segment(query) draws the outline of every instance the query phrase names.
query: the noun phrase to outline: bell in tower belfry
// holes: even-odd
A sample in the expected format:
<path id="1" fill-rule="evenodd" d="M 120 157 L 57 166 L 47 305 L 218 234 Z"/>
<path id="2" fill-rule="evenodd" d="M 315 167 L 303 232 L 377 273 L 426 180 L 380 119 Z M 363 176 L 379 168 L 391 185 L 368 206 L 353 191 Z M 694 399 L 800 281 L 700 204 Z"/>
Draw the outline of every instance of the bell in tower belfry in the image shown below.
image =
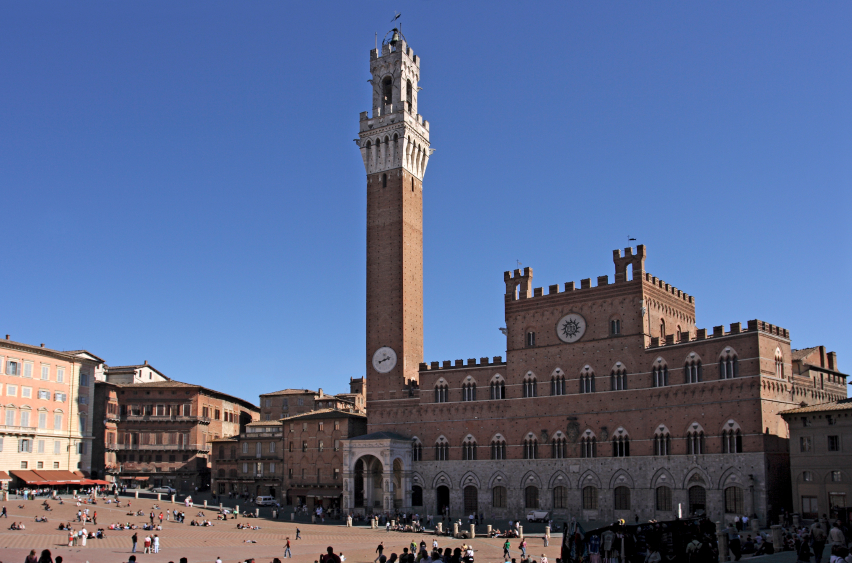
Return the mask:
<path id="1" fill-rule="evenodd" d="M 418 380 L 419 365 L 423 360 L 423 276 L 422 271 L 423 223 L 422 216 L 423 178 L 432 150 L 429 143 L 429 124 L 417 112 L 421 62 L 397 28 L 385 35 L 380 48 L 370 51 L 370 69 L 373 94 L 372 114 L 361 112 L 358 143 L 367 176 L 367 322 L 366 365 L 368 401 L 401 398 L 405 393 L 406 386 Z"/>

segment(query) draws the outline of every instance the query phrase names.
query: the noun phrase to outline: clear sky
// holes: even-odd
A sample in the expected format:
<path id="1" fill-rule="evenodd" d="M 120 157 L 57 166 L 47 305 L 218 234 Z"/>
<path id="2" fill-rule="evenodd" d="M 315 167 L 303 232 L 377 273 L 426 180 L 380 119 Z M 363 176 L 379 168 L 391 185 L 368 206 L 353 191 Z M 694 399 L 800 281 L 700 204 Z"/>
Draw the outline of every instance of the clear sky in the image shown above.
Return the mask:
<path id="1" fill-rule="evenodd" d="M 505 355 L 502 274 L 520 262 L 535 269 L 534 287 L 614 274 L 610 253 L 633 237 L 648 247 L 647 270 L 696 297 L 699 328 L 759 318 L 791 330 L 794 349 L 821 344 L 838 352 L 840 370 L 852 371 L 850 328 L 852 130 L 852 2 L 830 2 L 238 2 L 18 2 L 0 1 L 0 206 L 2 249 L 0 332 L 20 341 L 61 349 L 86 348 L 115 366 L 148 361 L 171 377 L 212 387 L 256 402 L 258 394 L 292 386 L 345 392 L 349 377 L 365 373 L 365 171 L 356 145 L 359 112 L 370 109 L 369 51 L 400 10 L 403 33 L 422 60 L 419 110 L 431 123 L 432 156 L 424 180 L 425 361 Z"/>

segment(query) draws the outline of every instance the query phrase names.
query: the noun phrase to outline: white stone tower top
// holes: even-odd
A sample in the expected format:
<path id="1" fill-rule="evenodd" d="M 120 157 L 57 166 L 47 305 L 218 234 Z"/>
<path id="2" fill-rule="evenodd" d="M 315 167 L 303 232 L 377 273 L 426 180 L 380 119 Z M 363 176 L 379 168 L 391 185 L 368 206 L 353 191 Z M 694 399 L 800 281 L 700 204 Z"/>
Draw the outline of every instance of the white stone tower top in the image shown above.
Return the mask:
<path id="1" fill-rule="evenodd" d="M 420 58 L 416 56 L 398 30 L 394 29 L 379 49 L 370 50 L 370 69 L 372 77 L 373 97 L 372 118 L 365 112 L 361 112 L 359 138 L 355 140 L 361 150 L 367 175 L 402 167 L 422 181 L 428 159 L 433 151 L 429 146 L 429 123 L 417 113 L 418 83 L 420 75 Z"/>

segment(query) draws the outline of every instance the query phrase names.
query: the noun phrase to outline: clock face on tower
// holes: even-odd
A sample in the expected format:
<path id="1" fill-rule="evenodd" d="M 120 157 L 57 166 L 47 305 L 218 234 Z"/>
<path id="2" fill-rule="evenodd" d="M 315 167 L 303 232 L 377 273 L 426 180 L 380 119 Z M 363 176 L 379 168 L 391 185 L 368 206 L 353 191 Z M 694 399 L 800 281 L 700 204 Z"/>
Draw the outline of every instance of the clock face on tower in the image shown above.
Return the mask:
<path id="1" fill-rule="evenodd" d="M 372 364 L 375 370 L 380 373 L 387 373 L 395 367 L 397 363 L 397 357 L 396 352 L 391 348 L 386 346 L 378 349 L 374 354 L 372 360 Z"/>
<path id="2" fill-rule="evenodd" d="M 578 341 L 584 334 L 586 327 L 586 321 L 581 315 L 574 313 L 569 313 L 561 318 L 556 325 L 557 334 L 560 340 L 567 343 L 572 343 Z"/>

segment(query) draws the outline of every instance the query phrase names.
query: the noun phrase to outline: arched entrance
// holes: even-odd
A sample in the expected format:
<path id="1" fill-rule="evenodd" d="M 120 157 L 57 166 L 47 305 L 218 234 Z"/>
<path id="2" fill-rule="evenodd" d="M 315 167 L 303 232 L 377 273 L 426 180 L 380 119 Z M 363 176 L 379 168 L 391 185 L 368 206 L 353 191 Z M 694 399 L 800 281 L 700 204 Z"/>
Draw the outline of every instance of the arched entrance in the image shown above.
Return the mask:
<path id="1" fill-rule="evenodd" d="M 706 489 L 701 486 L 693 486 L 688 489 L 689 511 L 689 515 L 694 516 L 699 510 L 703 514 L 706 510 Z"/>
<path id="2" fill-rule="evenodd" d="M 464 515 L 477 514 L 478 512 L 478 490 L 475 486 L 469 485 L 464 488 Z"/>
<path id="3" fill-rule="evenodd" d="M 383 467 L 381 461 L 373 455 L 366 455 L 357 460 L 355 465 L 354 484 L 354 503 L 355 507 L 362 507 L 367 509 L 378 508 L 382 508 L 382 475 Z"/>
<path id="4" fill-rule="evenodd" d="M 438 514 L 442 515 L 447 514 L 449 509 L 450 503 L 450 492 L 447 486 L 442 485 L 437 488 L 436 492 L 437 502 L 437 506 Z"/>

